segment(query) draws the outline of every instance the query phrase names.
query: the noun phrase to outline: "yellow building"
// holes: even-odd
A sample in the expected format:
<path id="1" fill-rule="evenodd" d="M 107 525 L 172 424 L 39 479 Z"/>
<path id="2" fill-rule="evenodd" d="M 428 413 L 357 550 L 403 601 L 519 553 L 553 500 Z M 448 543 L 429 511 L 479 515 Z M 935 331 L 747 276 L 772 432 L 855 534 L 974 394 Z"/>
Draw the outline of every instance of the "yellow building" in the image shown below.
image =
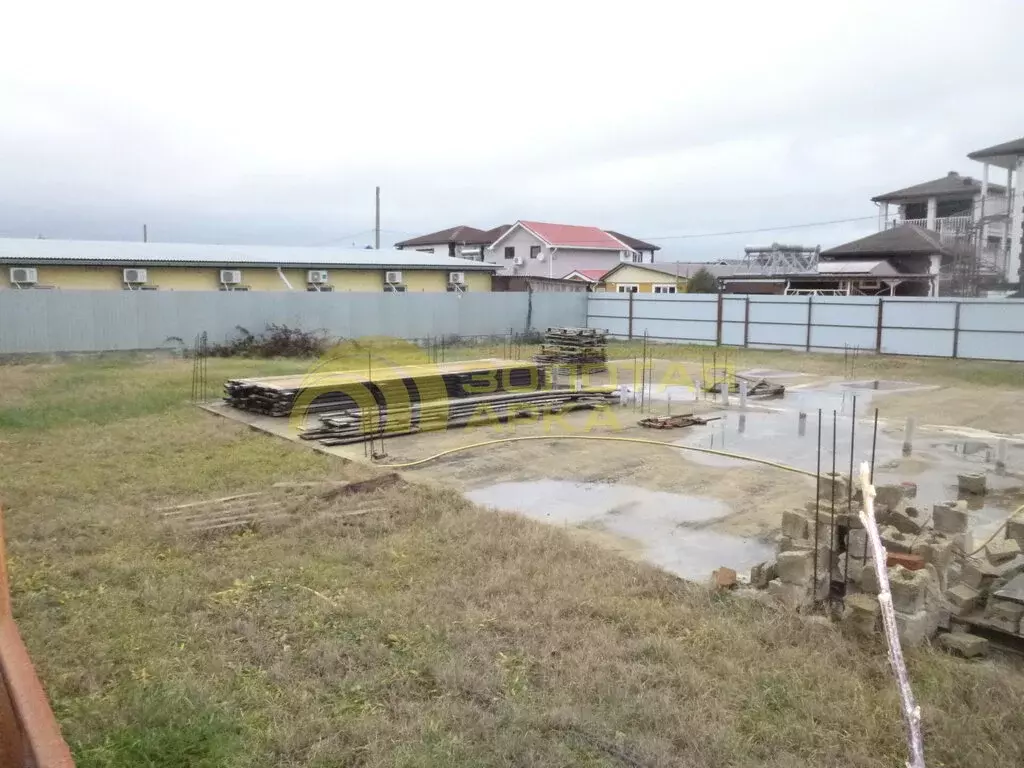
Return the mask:
<path id="1" fill-rule="evenodd" d="M 612 268 L 601 277 L 599 291 L 627 293 L 633 292 L 663 294 L 686 293 L 689 278 L 700 269 L 706 269 L 714 275 L 723 270 L 721 266 L 698 262 L 633 263 L 625 262 Z"/>
<path id="2" fill-rule="evenodd" d="M 0 240 L 0 290 L 60 289 L 65 290 L 254 291 L 412 292 L 491 291 L 491 279 L 498 266 L 469 260 L 402 251 L 314 247 L 219 245 L 128 242 L 78 241 L 4 238 Z"/>

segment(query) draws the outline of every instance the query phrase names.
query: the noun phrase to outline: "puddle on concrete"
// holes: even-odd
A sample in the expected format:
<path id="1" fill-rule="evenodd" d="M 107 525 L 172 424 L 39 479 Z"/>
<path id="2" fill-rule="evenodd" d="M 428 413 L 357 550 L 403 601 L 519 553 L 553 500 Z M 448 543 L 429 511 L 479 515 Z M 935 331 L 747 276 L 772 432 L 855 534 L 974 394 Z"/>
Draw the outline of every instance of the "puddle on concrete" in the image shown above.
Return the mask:
<path id="1" fill-rule="evenodd" d="M 763 541 L 710 531 L 696 526 L 725 518 L 732 512 L 728 506 L 714 499 L 651 490 L 635 486 L 548 480 L 530 482 L 505 482 L 469 491 L 465 496 L 477 503 L 519 513 L 536 520 L 557 524 L 595 528 L 635 542 L 641 547 L 645 560 L 684 578 L 705 581 L 713 569 L 725 565 L 742 572 L 773 555 L 774 547 Z"/>
<path id="2" fill-rule="evenodd" d="M 851 381 L 839 382 L 838 386 L 848 389 L 862 390 L 905 391 L 911 391 L 930 388 L 910 382 L 887 380 L 875 380 Z"/>
<path id="3" fill-rule="evenodd" d="M 808 377 L 810 374 L 798 372 L 766 368 L 756 368 L 739 372 L 740 375 L 752 378 L 764 378 L 773 379 Z"/>
<path id="4" fill-rule="evenodd" d="M 1024 461 L 1014 452 L 1008 452 L 1006 472 L 998 472 L 995 463 L 997 441 L 952 439 L 931 434 L 917 436 L 910 456 L 903 456 L 903 430 L 879 428 L 875 449 L 875 478 L 877 483 L 915 482 L 918 486 L 917 505 L 929 514 L 933 504 L 958 498 L 957 474 L 969 472 L 985 472 L 990 493 L 981 497 L 967 497 L 975 537 L 982 541 L 1018 506 L 1024 502 Z M 676 444 L 730 452 L 769 460 L 815 473 L 818 463 L 818 413 L 810 411 L 802 421 L 796 411 L 733 411 L 710 414 L 721 418 L 706 425 L 687 428 Z M 833 465 L 833 422 L 835 426 L 835 468 L 844 474 L 850 472 L 850 448 L 852 421 L 848 414 L 837 414 L 834 422 L 829 410 L 822 416 L 820 465 L 823 473 L 831 472 Z M 872 426 L 870 420 L 858 417 L 853 454 L 855 471 L 862 461 L 870 462 L 872 454 Z M 754 465 L 742 460 L 718 455 L 687 452 L 687 459 L 703 465 L 728 468 Z M 858 414 L 865 414 L 858 399 Z"/>

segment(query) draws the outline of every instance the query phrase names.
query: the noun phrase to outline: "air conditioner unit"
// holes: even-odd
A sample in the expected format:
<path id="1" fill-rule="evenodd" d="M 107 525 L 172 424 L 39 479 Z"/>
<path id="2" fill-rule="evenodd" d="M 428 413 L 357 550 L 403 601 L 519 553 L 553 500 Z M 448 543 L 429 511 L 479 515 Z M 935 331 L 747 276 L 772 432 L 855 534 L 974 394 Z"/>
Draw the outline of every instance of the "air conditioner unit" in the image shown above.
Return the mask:
<path id="1" fill-rule="evenodd" d="M 37 268 L 16 267 L 10 269 L 10 282 L 21 284 L 34 284 L 38 282 Z"/>
<path id="2" fill-rule="evenodd" d="M 524 257 L 516 256 L 513 259 L 513 265 L 519 267 L 523 266 L 524 261 L 523 258 Z"/>
<path id="3" fill-rule="evenodd" d="M 387 284 L 394 285 L 402 283 L 402 271 L 385 271 L 385 281 Z"/>
<path id="4" fill-rule="evenodd" d="M 127 284 L 143 284 L 148 281 L 147 270 L 145 269 L 123 269 L 123 282 Z"/>
<path id="5" fill-rule="evenodd" d="M 329 277 L 327 270 L 309 270 L 307 280 L 309 284 L 327 284 Z"/>
<path id="6" fill-rule="evenodd" d="M 454 285 L 465 285 L 465 272 L 450 272 L 449 275 L 449 284 Z"/>
<path id="7" fill-rule="evenodd" d="M 242 279 L 242 274 L 240 270 L 220 270 L 220 283 L 226 285 L 236 285 L 241 283 Z"/>

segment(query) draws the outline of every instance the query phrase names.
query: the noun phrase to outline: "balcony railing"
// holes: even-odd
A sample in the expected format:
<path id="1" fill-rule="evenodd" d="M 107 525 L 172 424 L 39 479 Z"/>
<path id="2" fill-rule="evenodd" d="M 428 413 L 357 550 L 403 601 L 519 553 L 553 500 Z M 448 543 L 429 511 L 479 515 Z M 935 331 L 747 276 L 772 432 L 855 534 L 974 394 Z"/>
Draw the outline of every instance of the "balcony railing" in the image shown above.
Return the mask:
<path id="1" fill-rule="evenodd" d="M 941 239 L 946 240 L 963 239 L 972 235 L 975 225 L 972 216 L 968 215 L 935 218 L 931 229 L 939 234 Z M 928 219 L 908 219 L 904 220 L 896 220 L 893 225 L 912 224 L 924 228 L 928 228 Z"/>

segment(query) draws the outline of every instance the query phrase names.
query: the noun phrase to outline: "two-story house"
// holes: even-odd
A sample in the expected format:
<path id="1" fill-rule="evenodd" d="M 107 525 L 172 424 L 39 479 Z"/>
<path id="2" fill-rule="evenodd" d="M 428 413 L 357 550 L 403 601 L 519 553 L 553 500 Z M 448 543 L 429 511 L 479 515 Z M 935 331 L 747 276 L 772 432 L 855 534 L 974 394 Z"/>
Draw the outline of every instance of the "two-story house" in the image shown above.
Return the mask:
<path id="1" fill-rule="evenodd" d="M 1024 137 L 1018 139 L 971 152 L 968 157 L 983 164 L 982 187 L 982 215 L 980 220 L 988 231 L 987 239 L 998 235 L 1001 252 L 1005 254 L 1005 274 L 1007 282 L 1019 285 L 1021 280 L 1021 256 L 1024 243 L 1024 200 L 1019 192 L 1024 175 Z M 1006 173 L 1006 184 L 1001 201 L 993 200 L 992 189 L 998 186 L 987 183 L 991 166 L 1004 169 Z"/>
<path id="2" fill-rule="evenodd" d="M 514 224 L 485 250 L 485 261 L 503 267 L 503 272 L 520 275 L 559 278 L 575 271 L 584 270 L 610 269 L 622 262 L 640 261 L 640 253 L 612 234 L 596 227 L 547 223 L 521 220 Z"/>
<path id="3" fill-rule="evenodd" d="M 979 275 L 1001 280 L 1006 276 L 1007 254 L 1004 245 L 1007 191 L 1005 187 L 950 171 L 946 176 L 873 197 L 872 201 L 879 206 L 880 230 L 909 224 L 935 232 L 951 253 L 975 260 Z M 947 258 L 948 266 L 958 259 L 955 255 Z"/>

